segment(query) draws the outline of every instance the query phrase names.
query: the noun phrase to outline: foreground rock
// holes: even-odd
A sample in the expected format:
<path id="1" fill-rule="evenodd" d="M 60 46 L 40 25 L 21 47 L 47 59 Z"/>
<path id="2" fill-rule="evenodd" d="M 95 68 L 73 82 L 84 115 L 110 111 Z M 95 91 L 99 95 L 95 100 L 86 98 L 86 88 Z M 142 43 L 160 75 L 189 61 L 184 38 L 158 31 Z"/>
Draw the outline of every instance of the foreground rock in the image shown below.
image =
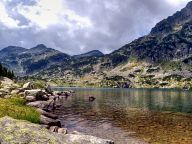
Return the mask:
<path id="1" fill-rule="evenodd" d="M 52 132 L 49 131 L 43 127 L 39 125 L 33 124 L 26 121 L 22 121 L 13 119 L 9 117 L 5 117 L 0 119 L 0 143 L 3 144 L 11 144 L 16 143 L 23 144 L 25 143 L 30 144 L 34 143 L 43 144 L 113 144 L 113 142 L 109 140 L 101 139 L 96 137 L 85 135 L 72 134 L 68 134 L 64 135 L 65 134 L 59 134 Z"/>

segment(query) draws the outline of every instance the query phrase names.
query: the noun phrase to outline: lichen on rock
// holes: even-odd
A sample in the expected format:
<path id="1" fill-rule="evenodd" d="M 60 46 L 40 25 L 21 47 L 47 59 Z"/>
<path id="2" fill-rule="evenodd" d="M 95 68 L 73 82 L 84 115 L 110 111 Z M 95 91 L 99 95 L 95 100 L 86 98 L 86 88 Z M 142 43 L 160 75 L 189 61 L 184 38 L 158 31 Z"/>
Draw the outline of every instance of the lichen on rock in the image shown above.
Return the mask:
<path id="1" fill-rule="evenodd" d="M 29 122 L 21 120 L 16 120 L 7 116 L 0 119 L 0 143 L 3 144 L 17 144 L 15 143 L 23 144 L 86 144 L 113 144 L 113 142 L 112 141 L 99 138 L 92 136 L 86 135 L 80 134 L 82 135 L 74 134 L 60 134 L 52 132 L 51 132 L 42 126 L 37 124 L 33 124 Z"/>

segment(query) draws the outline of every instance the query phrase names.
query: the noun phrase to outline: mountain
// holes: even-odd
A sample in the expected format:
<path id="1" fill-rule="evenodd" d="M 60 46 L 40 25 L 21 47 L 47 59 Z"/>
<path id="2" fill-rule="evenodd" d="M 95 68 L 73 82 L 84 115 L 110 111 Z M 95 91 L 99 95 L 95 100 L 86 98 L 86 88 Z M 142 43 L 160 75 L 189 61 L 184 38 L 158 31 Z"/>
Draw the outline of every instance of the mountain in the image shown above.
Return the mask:
<path id="1" fill-rule="evenodd" d="M 0 60 L 7 66 L 26 75 L 33 75 L 33 78 L 39 78 L 48 79 L 57 83 L 62 84 L 91 86 L 106 87 L 155 87 L 188 88 L 192 87 L 192 2 L 189 2 L 186 7 L 158 23 L 155 26 L 148 35 L 139 38 L 109 54 L 105 55 L 98 51 L 92 51 L 84 54 L 73 56 L 68 55 L 47 47 L 41 44 L 31 49 L 26 49 L 17 47 L 11 52 L 6 48 L 0 51 Z M 8 59 L 4 56 L 8 54 Z M 14 49 L 11 46 L 10 49 Z"/>
<path id="2" fill-rule="evenodd" d="M 137 39 L 130 43 L 111 53 L 98 58 L 91 57 L 73 62 L 70 69 L 66 70 L 61 67 L 59 72 L 55 69 L 48 69 L 42 73 L 39 73 L 38 76 L 51 77 L 54 79 L 59 79 L 65 83 L 68 83 L 74 85 L 81 85 L 111 87 L 177 87 L 188 88 L 192 87 L 192 18 L 192 2 L 189 2 L 186 7 L 167 18 L 158 23 L 151 31 L 148 35 L 142 37 Z M 52 72 L 56 72 L 53 74 Z"/>
<path id="3" fill-rule="evenodd" d="M 0 51 L 0 60 L 4 66 L 16 72 L 17 75 L 27 75 L 34 74 L 34 73 L 42 71 L 50 67 L 58 65 L 68 64 L 68 63 L 70 60 L 70 56 L 68 55 L 53 49 L 49 48 L 42 44 L 40 44 L 35 47 L 28 49 L 20 47 L 10 46 L 5 48 Z"/>
<path id="4" fill-rule="evenodd" d="M 100 51 L 98 50 L 94 50 L 83 54 L 77 55 L 72 56 L 77 59 L 81 58 L 94 57 L 101 57 L 105 55 Z"/>

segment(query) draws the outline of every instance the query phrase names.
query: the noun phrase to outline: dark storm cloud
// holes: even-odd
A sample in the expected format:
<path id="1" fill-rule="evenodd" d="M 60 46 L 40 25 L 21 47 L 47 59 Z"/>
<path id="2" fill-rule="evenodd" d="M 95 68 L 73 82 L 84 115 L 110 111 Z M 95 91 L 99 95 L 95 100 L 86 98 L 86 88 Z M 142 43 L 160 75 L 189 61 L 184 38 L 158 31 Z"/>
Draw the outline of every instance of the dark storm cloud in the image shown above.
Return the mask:
<path id="1" fill-rule="evenodd" d="M 70 54 L 76 54 L 86 52 L 95 49 L 105 52 L 110 52 L 139 37 L 149 33 L 151 28 L 159 21 L 172 14 L 186 5 L 187 0 L 180 3 L 178 1 L 168 0 L 82 0 L 63 0 L 64 9 L 65 8 L 69 9 L 61 16 L 59 16 L 59 22 L 48 25 L 43 22 L 47 22 L 51 17 L 49 12 L 46 18 L 40 20 L 39 24 L 38 21 L 34 24 L 34 17 L 29 16 L 29 17 L 19 11 L 22 6 L 27 6 L 35 9 L 40 0 L 4 0 L 3 3 L 10 18 L 17 21 L 17 27 L 8 27 L 0 22 L 0 47 L 2 48 L 9 45 L 16 45 L 29 48 L 35 46 L 36 44 L 43 43 L 48 46 Z M 38 15 L 42 15 L 44 5 L 40 5 L 40 6 L 36 13 Z M 53 6 L 53 10 L 57 11 L 57 7 Z M 86 20 L 90 20 L 90 25 L 88 25 Z M 54 0 L 58 2 L 62 0 Z M 26 7 L 23 7 L 24 11 Z"/>

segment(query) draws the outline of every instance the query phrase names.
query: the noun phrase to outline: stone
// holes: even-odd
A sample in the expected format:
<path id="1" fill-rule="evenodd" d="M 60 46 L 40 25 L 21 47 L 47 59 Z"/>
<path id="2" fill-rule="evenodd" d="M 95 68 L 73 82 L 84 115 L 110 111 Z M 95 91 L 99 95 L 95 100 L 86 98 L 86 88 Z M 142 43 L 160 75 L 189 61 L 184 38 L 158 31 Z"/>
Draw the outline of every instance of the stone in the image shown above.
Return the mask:
<path id="1" fill-rule="evenodd" d="M 7 117 L 0 118 L 0 143 L 3 144 L 11 144 L 15 143 L 20 144 L 30 144 L 34 143 L 41 144 L 115 144 L 112 141 L 95 137 L 93 136 L 86 135 L 80 134 L 82 135 L 74 134 L 60 134 L 53 132 L 51 132 L 43 126 L 37 124 L 33 124 L 27 121 L 21 120 L 16 120 L 12 118 L 5 116 Z"/>
<path id="2" fill-rule="evenodd" d="M 35 96 L 36 100 L 48 100 L 48 98 L 49 97 L 45 96 L 45 92 L 44 92 L 40 89 L 35 89 L 31 90 L 25 90 L 25 96 L 31 95 L 29 96 Z"/>
<path id="3" fill-rule="evenodd" d="M 37 110 L 40 114 L 53 119 L 58 119 L 58 116 L 54 114 L 47 112 L 39 108 Z"/>
<path id="4" fill-rule="evenodd" d="M 26 95 L 36 96 L 38 92 L 39 93 L 43 91 L 40 89 L 34 89 L 32 90 L 25 90 L 25 95 L 28 96 Z"/>
<path id="5" fill-rule="evenodd" d="M 49 94 L 53 94 L 53 92 L 50 85 L 46 85 L 48 86 L 45 88 L 45 91 Z"/>
<path id="6" fill-rule="evenodd" d="M 10 85 L 8 86 L 13 85 L 15 84 L 14 81 L 13 81 L 10 79 L 9 78 L 0 76 L 0 81 L 2 86 L 7 86 Z"/>
<path id="7" fill-rule="evenodd" d="M 43 109 L 44 108 L 50 104 L 46 101 L 36 101 L 34 102 L 30 102 L 26 105 L 29 106 L 30 106 Z"/>
<path id="8" fill-rule="evenodd" d="M 33 96 L 26 96 L 25 99 L 30 102 L 32 102 L 36 101 L 36 98 Z"/>
<path id="9" fill-rule="evenodd" d="M 18 89 L 14 90 L 12 90 L 11 93 L 13 95 L 21 93 L 20 92 L 20 90 Z"/>
<path id="10" fill-rule="evenodd" d="M 30 90 L 34 88 L 34 86 L 33 82 L 28 82 L 23 85 L 23 89 Z"/>
<path id="11" fill-rule="evenodd" d="M 49 131 L 54 132 L 58 132 L 59 127 L 57 126 L 51 126 L 49 129 Z"/>
<path id="12" fill-rule="evenodd" d="M 60 128 L 57 130 L 58 134 L 67 134 L 67 129 L 65 128 Z"/>
<path id="13" fill-rule="evenodd" d="M 9 94 L 9 90 L 2 88 L 0 90 L 0 97 L 2 97 L 2 98 Z"/>
<path id="14" fill-rule="evenodd" d="M 59 120 L 57 118 L 57 120 L 49 118 L 43 115 L 41 115 L 40 118 L 40 123 L 46 125 L 52 126 L 56 126 L 61 127 L 61 124 Z"/>

